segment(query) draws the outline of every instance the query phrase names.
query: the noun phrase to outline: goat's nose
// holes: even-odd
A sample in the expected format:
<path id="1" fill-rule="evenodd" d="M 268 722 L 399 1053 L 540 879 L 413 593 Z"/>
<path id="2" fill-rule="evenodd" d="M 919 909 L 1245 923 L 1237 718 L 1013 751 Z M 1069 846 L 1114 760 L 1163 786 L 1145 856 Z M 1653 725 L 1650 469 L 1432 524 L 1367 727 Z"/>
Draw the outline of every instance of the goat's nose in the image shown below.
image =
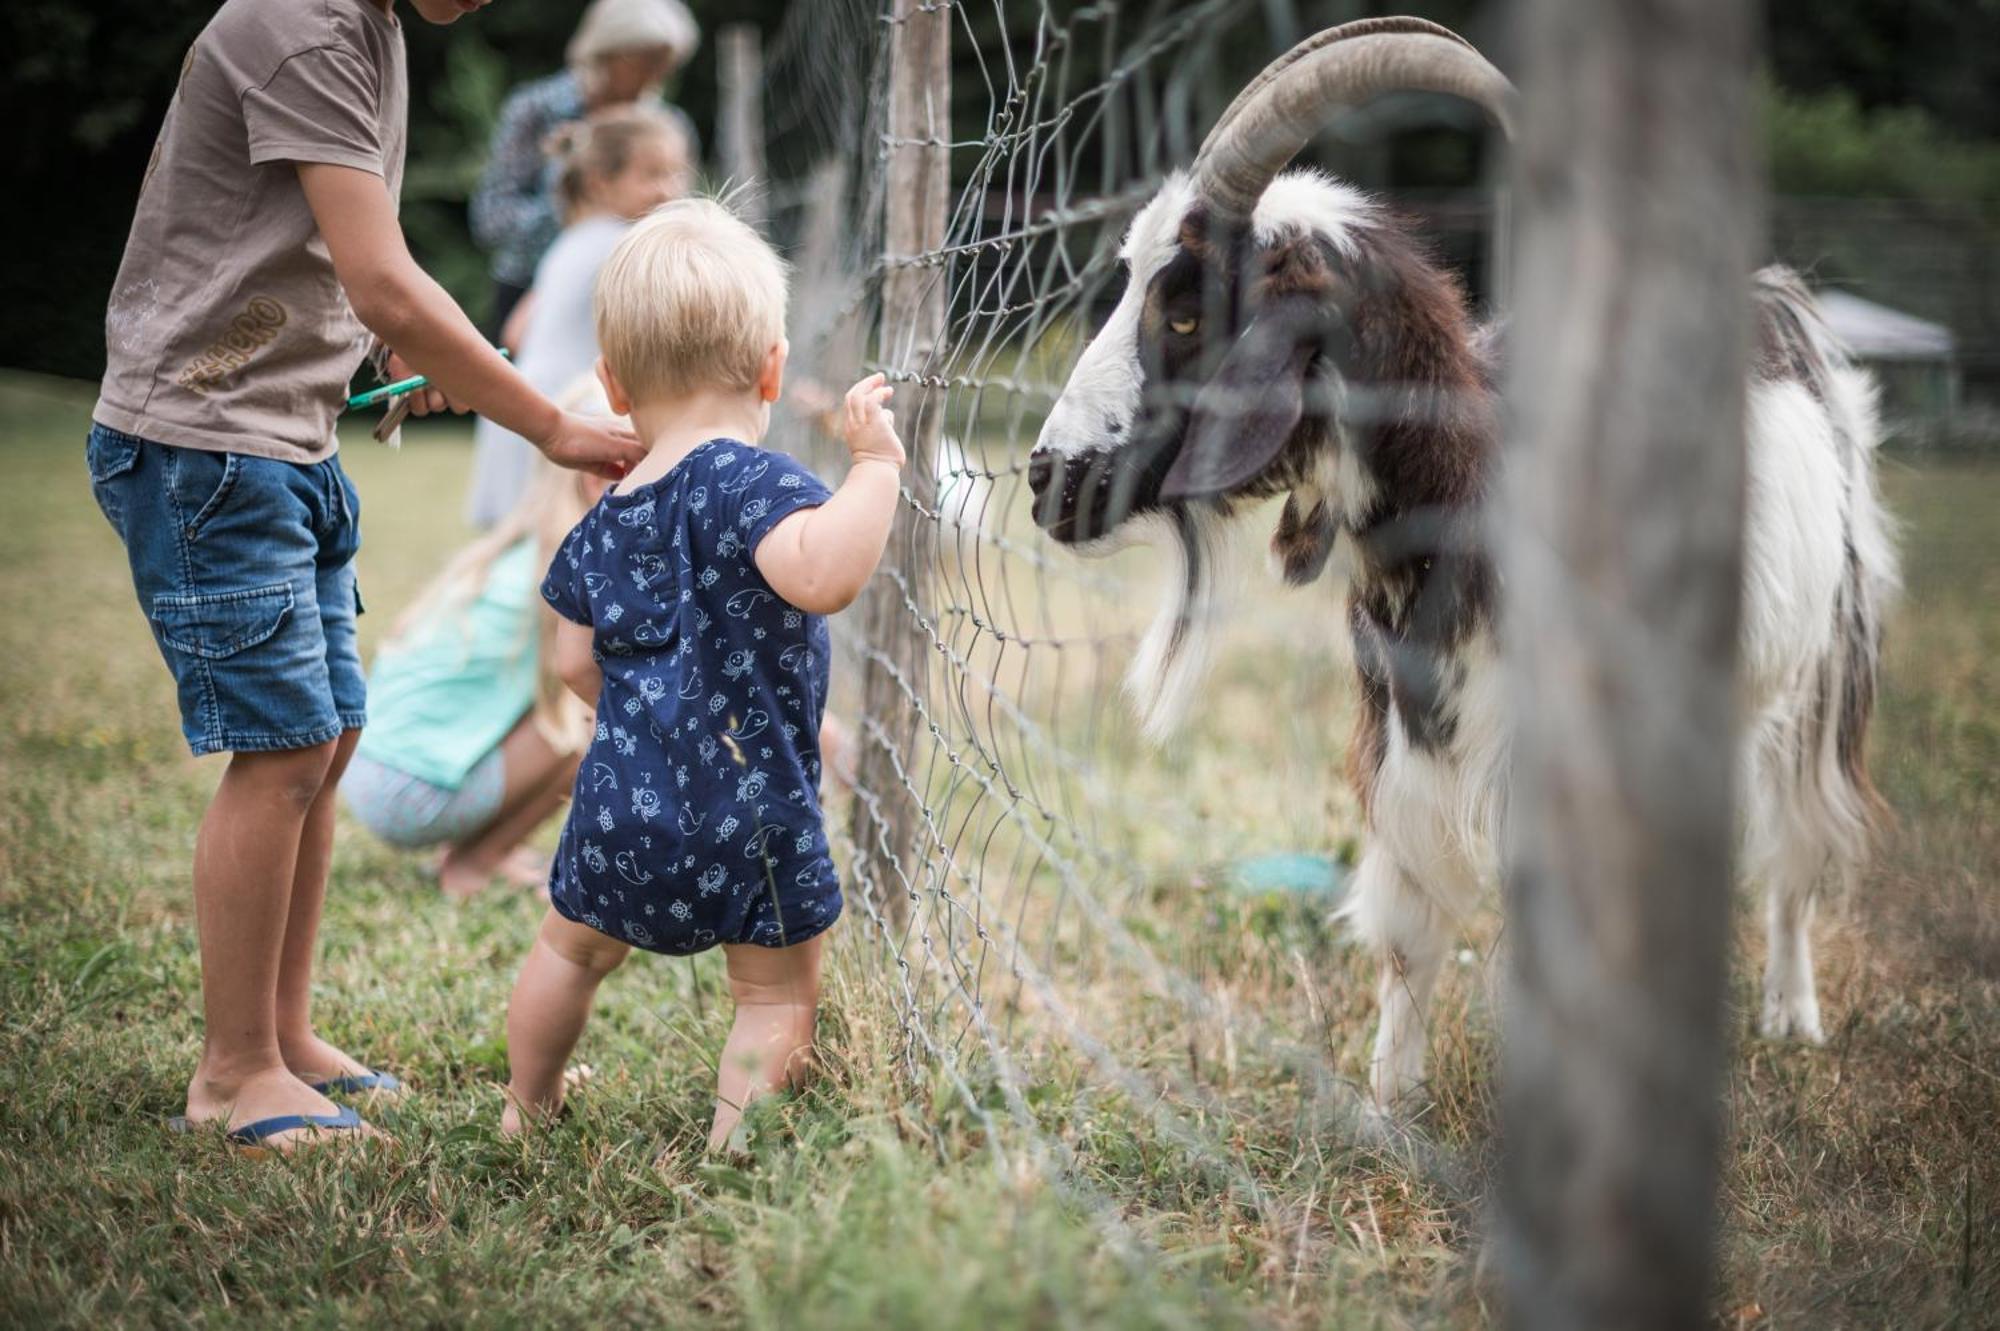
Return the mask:
<path id="1" fill-rule="evenodd" d="M 1032 491 L 1038 498 L 1046 491 L 1055 474 L 1057 462 L 1052 452 L 1043 448 L 1038 448 L 1031 452 L 1029 462 L 1028 479 Z"/>

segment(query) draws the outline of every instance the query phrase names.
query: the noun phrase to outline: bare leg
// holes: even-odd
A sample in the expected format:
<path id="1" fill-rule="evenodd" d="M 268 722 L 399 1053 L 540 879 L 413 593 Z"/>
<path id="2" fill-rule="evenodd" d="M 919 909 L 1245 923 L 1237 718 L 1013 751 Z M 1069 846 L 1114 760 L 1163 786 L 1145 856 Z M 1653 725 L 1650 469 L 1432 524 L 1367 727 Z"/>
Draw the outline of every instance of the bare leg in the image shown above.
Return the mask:
<path id="1" fill-rule="evenodd" d="M 570 795 L 571 781 L 560 773 L 466 841 L 449 848 L 439 864 L 439 884 L 448 896 L 463 898 L 485 889 L 498 874 L 529 884 L 515 872 L 523 842 L 553 814 L 559 810 Z M 542 869 L 536 882 L 546 882 L 546 859 L 539 857 Z"/>
<path id="2" fill-rule="evenodd" d="M 503 1133 L 518 1133 L 527 1122 L 539 1119 L 561 1108 L 565 1067 L 585 1026 L 599 984 L 629 953 L 630 947 L 549 910 L 518 978 L 508 1009 L 507 1027 L 510 1074 L 508 1101 L 501 1123 Z"/>
<path id="3" fill-rule="evenodd" d="M 1393 1113 L 1423 1079 L 1427 1047 L 1425 1011 L 1449 937 L 1449 928 L 1428 896 L 1388 854 L 1376 846 L 1366 851 L 1356 872 L 1350 915 L 1361 938 L 1373 948 L 1379 959 L 1377 996 L 1380 1007 L 1380 1021 L 1370 1065 L 1371 1088 L 1376 1109 Z"/>
<path id="4" fill-rule="evenodd" d="M 810 1071 L 818 997 L 821 951 L 824 934 L 792 947 L 768 948 L 751 945 L 726 945 L 724 951 L 736 1016 L 720 1059 L 717 1102 L 709 1140 L 710 1151 L 723 1150 L 749 1102 L 779 1086 L 799 1086 Z"/>
<path id="5" fill-rule="evenodd" d="M 327 784 L 339 745 L 331 742 L 308 749 L 233 755 L 201 824 L 196 843 L 194 878 L 204 1012 L 204 1048 L 187 1094 L 187 1116 L 195 1122 L 223 1122 L 232 1127 L 283 1114 L 333 1114 L 336 1106 L 303 1083 L 286 1066 L 279 1039 L 279 988 L 292 933 L 293 898 L 306 823 Z M 299 1140 L 299 1133 L 268 1138 L 267 1144 L 281 1150 Z M 310 927 L 303 933 L 310 952 Z"/>
<path id="6" fill-rule="evenodd" d="M 1816 888 L 1826 856 L 1815 847 L 1788 845 L 1775 857 L 1766 891 L 1767 956 L 1764 971 L 1760 1034 L 1771 1039 L 1795 1039 L 1818 1045 L 1824 1041 L 1817 999 L 1809 929 L 1816 902 Z"/>
<path id="7" fill-rule="evenodd" d="M 305 813 L 292 878 L 290 904 L 279 971 L 276 1005 L 279 1044 L 287 1067 L 303 1080 L 312 1081 L 365 1072 L 370 1069 L 314 1034 L 310 1017 L 311 980 L 331 858 L 337 799 L 337 785 L 359 740 L 360 730 L 348 730 L 335 742 L 333 756 L 319 791 Z"/>
<path id="8" fill-rule="evenodd" d="M 500 743 L 504 781 L 501 801 L 493 819 L 471 837 L 449 848 L 439 863 L 439 884 L 448 895 L 465 898 L 485 888 L 502 868 L 511 852 L 559 807 L 570 791 L 579 755 L 559 753 L 544 739 L 530 717 L 524 717 Z"/>

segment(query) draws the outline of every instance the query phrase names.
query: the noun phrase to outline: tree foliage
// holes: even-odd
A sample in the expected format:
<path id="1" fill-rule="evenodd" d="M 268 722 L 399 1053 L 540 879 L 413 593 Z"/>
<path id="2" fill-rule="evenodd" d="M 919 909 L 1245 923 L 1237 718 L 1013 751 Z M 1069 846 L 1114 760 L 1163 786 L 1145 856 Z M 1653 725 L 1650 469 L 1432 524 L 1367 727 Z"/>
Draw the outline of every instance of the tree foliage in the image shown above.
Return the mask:
<path id="1" fill-rule="evenodd" d="M 7 259 L 0 297 L 11 316 L 0 323 L 0 363 L 93 378 L 102 367 L 102 315 L 146 160 L 186 49 L 216 9 L 216 0 L 18 0 L 0 8 L 6 77 L 0 91 L 11 164 Z M 1991 51 L 2000 48 L 2000 0 L 1770 0 L 1767 45 L 1776 91 L 1768 101 L 1773 174 L 1780 191 L 1988 203 L 2000 198 L 2000 81 L 1990 77 Z M 477 315 L 485 302 L 484 260 L 467 237 L 465 205 L 498 104 L 510 87 L 556 68 L 585 0 L 506 0 L 444 31 L 408 22 L 413 114 L 403 219 L 417 257 Z M 1505 60 L 1505 9 L 1491 0 L 1266 0 L 1261 23 L 1215 34 L 1216 68 L 1255 67 L 1253 45 L 1277 43 L 1363 12 L 1417 11 L 1459 28 Z M 807 0 L 689 0 L 707 32 L 726 22 L 756 22 L 769 36 L 804 19 Z M 1465 174 L 1464 145 L 1447 137 L 1407 146 L 1387 167 L 1398 183 L 1436 183 Z M 710 41 L 690 64 L 673 95 L 713 144 L 716 62 Z M 968 115 L 988 109 L 980 57 L 960 34 L 956 86 Z M 1044 6 L 1007 0 L 1000 12 L 1028 40 Z M 828 77 L 862 76 L 864 53 L 828 51 Z M 874 0 L 808 0 L 816 23 L 833 9 L 864 15 Z M 991 5 L 964 10 L 976 37 L 989 41 L 1000 19 Z M 775 133 L 788 118 L 811 117 L 814 108 L 785 110 L 786 87 L 775 87 L 769 117 Z M 819 105 L 825 88 L 791 90 L 794 99 Z M 1058 18 L 1081 0 L 1054 0 Z M 1155 0 L 1148 13 L 1170 8 L 1177 0 Z"/>

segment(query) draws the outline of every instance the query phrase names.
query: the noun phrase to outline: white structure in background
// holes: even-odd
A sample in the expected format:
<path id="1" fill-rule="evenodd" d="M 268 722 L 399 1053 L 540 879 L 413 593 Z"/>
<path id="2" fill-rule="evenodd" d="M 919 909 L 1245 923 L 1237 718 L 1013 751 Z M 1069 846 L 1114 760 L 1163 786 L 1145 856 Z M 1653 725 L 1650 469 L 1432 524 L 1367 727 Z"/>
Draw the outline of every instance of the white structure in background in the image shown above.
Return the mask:
<path id="1" fill-rule="evenodd" d="M 1954 414 L 1959 406 L 1960 376 L 1955 337 L 1947 327 L 1840 290 L 1827 288 L 1818 292 L 1815 299 L 1825 323 L 1856 360 L 1873 370 L 1883 390 L 1883 414 L 1890 429 L 1939 421 Z"/>
<path id="2" fill-rule="evenodd" d="M 940 434 L 935 454 L 933 474 L 935 478 L 937 509 L 942 526 L 976 532 L 983 528 L 993 482 L 987 468 L 972 459 L 961 440 L 951 434 Z"/>

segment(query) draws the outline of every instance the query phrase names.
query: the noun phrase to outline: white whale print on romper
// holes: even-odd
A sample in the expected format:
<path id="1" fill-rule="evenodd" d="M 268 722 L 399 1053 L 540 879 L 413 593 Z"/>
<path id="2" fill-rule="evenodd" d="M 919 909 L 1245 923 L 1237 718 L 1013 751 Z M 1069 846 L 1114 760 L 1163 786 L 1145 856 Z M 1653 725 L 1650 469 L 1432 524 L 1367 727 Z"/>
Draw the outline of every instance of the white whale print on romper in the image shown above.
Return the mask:
<path id="1" fill-rule="evenodd" d="M 718 487 L 723 493 L 740 494 L 769 471 L 771 461 L 767 458 L 761 458 L 743 469 L 730 479 L 720 482 Z"/>

